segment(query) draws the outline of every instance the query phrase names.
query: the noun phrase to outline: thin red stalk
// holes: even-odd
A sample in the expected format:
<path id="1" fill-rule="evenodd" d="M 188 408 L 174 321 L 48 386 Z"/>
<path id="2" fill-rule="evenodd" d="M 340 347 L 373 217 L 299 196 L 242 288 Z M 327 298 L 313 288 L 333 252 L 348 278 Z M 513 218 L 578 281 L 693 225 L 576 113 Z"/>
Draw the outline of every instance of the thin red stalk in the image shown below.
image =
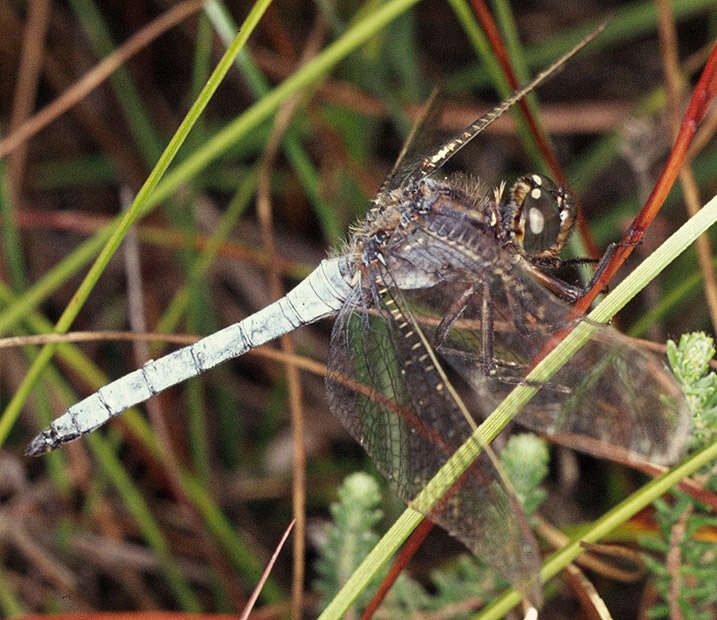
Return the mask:
<path id="1" fill-rule="evenodd" d="M 480 0 L 471 0 L 471 5 L 495 54 L 497 59 L 510 86 L 514 90 L 518 89 L 520 85 L 512 66 L 497 26 L 484 2 Z M 539 149 L 547 164 L 555 176 L 556 180 L 562 185 L 566 185 L 566 180 L 558 162 L 546 140 L 545 135 L 529 107 L 526 100 L 522 99 L 517 104 L 520 108 L 533 134 Z"/>
<path id="2" fill-rule="evenodd" d="M 658 30 L 660 37 L 663 68 L 668 96 L 669 117 L 674 136 L 679 129 L 681 100 L 684 87 L 679 65 L 677 34 L 671 0 L 658 0 Z M 699 266 L 703 275 L 705 295 L 712 323 L 713 332 L 717 334 L 717 277 L 712 266 L 712 253 L 708 234 L 704 233 L 696 240 L 695 245 Z M 698 186 L 690 162 L 686 160 L 679 175 L 679 179 L 688 216 L 692 217 L 697 213 L 702 203 Z"/>
<path id="3" fill-rule="evenodd" d="M 715 44 L 693 93 L 668 160 L 657 182 L 643 208 L 618 246 L 606 266 L 589 291 L 573 305 L 575 316 L 585 314 L 598 294 L 606 288 L 610 280 L 629 256 L 633 249 L 641 240 L 646 230 L 658 212 L 675 181 L 684 162 L 690 145 L 699 124 L 703 120 L 710 103 L 717 91 L 717 44 Z M 565 336 L 568 330 L 561 330 L 550 339 L 533 361 L 532 366 L 537 365 Z"/>
<path id="4" fill-rule="evenodd" d="M 717 45 L 715 45 L 693 93 L 669 158 L 651 194 L 642 210 L 636 218 L 603 272 L 589 292 L 575 304 L 576 313 L 584 313 L 598 294 L 605 289 L 611 278 L 622 265 L 643 236 L 645 231 L 656 215 L 673 185 L 684 161 L 689 146 L 699 124 L 705 116 L 707 109 L 717 90 Z"/>
<path id="5" fill-rule="evenodd" d="M 388 573 L 382 581 L 374 596 L 362 614 L 361 620 L 370 620 L 376 612 L 388 593 L 395 583 L 399 576 L 410 560 L 419 548 L 433 527 L 434 523 L 425 517 L 414 530 L 408 540 L 395 559 Z"/>

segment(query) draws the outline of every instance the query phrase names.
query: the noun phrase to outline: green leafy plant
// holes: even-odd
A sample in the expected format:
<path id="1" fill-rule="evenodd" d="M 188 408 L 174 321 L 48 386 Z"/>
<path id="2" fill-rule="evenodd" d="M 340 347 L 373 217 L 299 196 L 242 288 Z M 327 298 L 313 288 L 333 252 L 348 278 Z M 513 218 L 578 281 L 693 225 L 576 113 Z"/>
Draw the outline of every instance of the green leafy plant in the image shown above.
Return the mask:
<path id="1" fill-rule="evenodd" d="M 338 501 L 330 506 L 332 522 L 324 526 L 315 567 L 319 577 L 313 586 L 321 596 L 320 606 L 324 608 L 380 538 L 374 531 L 382 519 L 381 505 L 382 499 L 377 482 L 367 474 L 355 473 L 345 479 L 338 491 Z M 452 618 L 467 618 L 472 612 L 507 586 L 493 571 L 470 554 L 463 554 L 440 569 L 431 572 L 431 593 L 403 572 L 381 605 L 379 617 L 408 618 L 418 611 L 445 612 L 450 609 Z M 527 514 L 532 514 L 546 498 L 546 492 L 540 485 L 548 474 L 549 452 L 545 441 L 530 433 L 511 436 L 500 454 L 502 464 Z M 386 571 L 382 570 L 365 590 L 361 592 L 351 610 L 363 609 Z"/>
<path id="2" fill-rule="evenodd" d="M 717 435 L 717 376 L 709 367 L 715 353 L 714 340 L 702 332 L 683 334 L 678 344 L 671 340 L 667 341 L 667 354 L 669 363 L 681 385 L 693 418 L 693 438 L 691 448 L 694 451 L 704 447 L 712 442 Z"/>
<path id="3" fill-rule="evenodd" d="M 330 507 L 332 523 L 325 526 L 321 535 L 323 539 L 319 546 L 320 555 L 316 562 L 316 570 L 320 578 L 314 584 L 315 590 L 321 595 L 320 604 L 322 608 L 329 602 L 340 586 L 348 578 L 379 538 L 374 529 L 384 515 L 379 508 L 382 502 L 379 486 L 372 477 L 364 473 L 356 473 L 347 477 L 338 489 L 338 502 L 332 503 Z M 366 594 L 357 603 L 365 603 Z"/>
<path id="4" fill-rule="evenodd" d="M 706 506 L 684 491 L 672 490 L 668 496 L 654 501 L 655 519 L 659 530 L 657 536 L 645 537 L 640 542 L 653 553 L 643 556 L 661 599 L 650 610 L 651 617 L 675 617 L 679 613 L 682 617 L 703 620 L 714 618 L 717 602 L 717 554 L 714 541 L 714 532 L 717 528 L 717 518 L 712 507 Z M 671 366 L 680 381 L 693 417 L 693 434 L 692 449 L 698 450 L 712 443 L 717 435 L 717 376 L 709 367 L 715 353 L 714 340 L 701 332 L 682 335 L 678 344 L 668 341 L 667 352 Z M 712 464 L 699 471 L 694 478 L 706 491 L 717 492 L 717 474 Z"/>

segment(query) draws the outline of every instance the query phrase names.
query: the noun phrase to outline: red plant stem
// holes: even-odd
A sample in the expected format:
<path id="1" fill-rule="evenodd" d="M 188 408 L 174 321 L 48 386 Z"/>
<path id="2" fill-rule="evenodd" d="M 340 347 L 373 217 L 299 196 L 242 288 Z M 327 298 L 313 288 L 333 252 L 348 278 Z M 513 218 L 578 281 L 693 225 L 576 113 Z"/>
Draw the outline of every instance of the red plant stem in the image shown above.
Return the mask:
<path id="1" fill-rule="evenodd" d="M 629 256 L 635 245 L 640 242 L 646 230 L 656 215 L 673 185 L 684 161 L 689 146 L 700 122 L 704 119 L 707 109 L 717 90 L 717 43 L 713 49 L 693 93 L 669 158 L 652 192 L 605 269 L 589 291 L 574 306 L 577 313 L 584 313 L 600 291 L 604 290 L 608 282 Z"/>
<path id="2" fill-rule="evenodd" d="M 399 553 L 386 576 L 382 581 L 374 596 L 362 614 L 361 620 L 370 620 L 373 616 L 402 571 L 419 548 L 433 527 L 433 522 L 424 517 L 417 527 L 412 533 L 410 537 Z"/>

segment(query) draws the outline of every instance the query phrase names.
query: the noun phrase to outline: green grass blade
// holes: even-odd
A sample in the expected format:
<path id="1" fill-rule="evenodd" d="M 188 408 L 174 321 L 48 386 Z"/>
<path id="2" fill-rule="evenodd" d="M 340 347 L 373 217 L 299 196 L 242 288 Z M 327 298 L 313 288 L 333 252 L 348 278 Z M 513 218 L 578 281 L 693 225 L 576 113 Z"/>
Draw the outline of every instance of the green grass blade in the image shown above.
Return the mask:
<path id="1" fill-rule="evenodd" d="M 8 618 L 16 617 L 25 615 L 27 611 L 17 597 L 6 572 L 4 567 L 0 567 L 0 609 L 3 613 L 3 617 Z"/>
<path id="2" fill-rule="evenodd" d="M 392 0 L 379 8 L 349 30 L 339 39 L 330 45 L 321 53 L 284 81 L 207 142 L 203 148 L 190 156 L 170 172 L 158 186 L 154 194 L 147 204 L 147 208 L 151 207 L 173 192 L 185 182 L 239 141 L 243 135 L 269 117 L 283 101 L 296 94 L 305 87 L 320 79 L 339 61 L 353 51 L 389 22 L 416 3 L 419 0 Z"/>
<path id="3" fill-rule="evenodd" d="M 343 229 L 332 207 L 321 197 L 320 180 L 316 169 L 301 143 L 299 133 L 293 124 L 287 128 L 282 141 L 282 148 L 312 204 L 324 235 L 330 244 L 337 245 L 343 237 Z M 270 92 L 270 84 L 253 61 L 246 49 L 237 58 L 237 65 L 255 97 L 260 98 Z M 214 1 L 205 5 L 205 11 L 220 37 L 225 43 L 229 42 L 231 33 L 235 30 L 234 21 L 222 3 Z"/>
<path id="4" fill-rule="evenodd" d="M 55 326 L 56 333 L 63 333 L 67 331 L 131 225 L 142 213 L 144 205 L 171 163 L 192 127 L 231 66 L 236 55 L 243 46 L 269 4 L 271 0 L 258 0 L 247 17 L 235 40 L 224 55 L 169 143 L 167 147 L 131 205 L 113 229 L 108 240 Z M 23 405 L 56 349 L 57 344 L 48 344 L 41 351 L 21 385 L 6 408 L 0 421 L 0 445 L 3 443 L 20 412 Z"/>
<path id="5" fill-rule="evenodd" d="M 695 239 L 717 221 L 717 195 L 692 218 L 685 223 L 611 292 L 588 316 L 594 322 L 606 322 L 651 281 L 671 262 L 693 243 Z M 431 507 L 450 487 L 465 469 L 465 464 L 473 462 L 478 455 L 481 445 L 491 442 L 504 427 L 537 392 L 537 388 L 530 385 L 520 385 L 514 389 L 476 431 L 481 437 L 471 437 L 438 472 L 418 497 L 411 503 L 425 513 L 429 512 Z M 409 507 L 376 546 L 322 614 L 319 618 L 326 620 L 340 617 L 359 593 L 421 520 L 422 515 Z M 544 358 L 526 378 L 529 383 L 540 384 L 547 382 L 591 336 L 597 327 L 582 321 L 551 353 Z"/>
<path id="6" fill-rule="evenodd" d="M 8 184 L 7 167 L 4 161 L 0 160 L 0 215 L 2 219 L 2 244 L 11 282 L 15 290 L 22 290 L 25 286 L 24 259 L 22 252 L 23 245 L 20 240 L 14 217 L 14 206 Z"/>
<path id="7" fill-rule="evenodd" d="M 545 562 L 541 575 L 542 580 L 546 581 L 556 575 L 585 551 L 582 542 L 595 543 L 635 515 L 687 477 L 717 459 L 717 441 L 690 457 L 683 463 L 651 481 L 592 524 L 590 528 L 583 530 L 564 547 L 553 555 Z M 503 617 L 520 602 L 520 594 L 511 590 L 498 599 L 476 618 L 483 620 L 496 620 Z"/>
<path id="8" fill-rule="evenodd" d="M 465 0 L 450 0 L 451 5 L 482 64 L 486 68 L 486 72 L 501 99 L 507 98 L 513 91 L 485 35 L 478 24 L 471 8 Z M 511 111 L 516 121 L 519 135 L 522 143 L 533 162 L 541 172 L 547 173 L 545 163 L 523 114 L 519 107 L 515 106 Z M 526 54 L 518 49 L 508 49 L 513 64 L 522 83 L 521 74 L 528 74 L 525 64 L 519 61 Z M 528 95 L 526 99 L 535 118 L 539 118 L 535 95 Z M 564 48 L 552 61 L 569 48 Z"/>
<path id="9" fill-rule="evenodd" d="M 149 114 L 142 102 L 142 98 L 135 86 L 129 71 L 126 67 L 121 66 L 110 77 L 110 83 L 130 128 L 132 135 L 144 162 L 149 166 L 160 157 L 162 150 L 161 146 L 162 142 Z M 106 57 L 114 51 L 116 47 L 107 24 L 95 3 L 90 0 L 69 0 L 76 17 L 83 27 L 94 52 L 98 58 Z"/>
<path id="10" fill-rule="evenodd" d="M 15 302 L 0 314 L 0 334 L 4 334 L 14 325 L 25 317 L 46 299 L 66 281 L 91 261 L 113 232 L 109 225 L 85 241 L 70 254 L 38 280 L 21 296 L 17 298 Z"/>
<path id="11" fill-rule="evenodd" d="M 88 444 L 95 457 L 118 491 L 122 495 L 125 505 L 132 514 L 146 540 L 163 567 L 165 575 L 176 596 L 179 603 L 184 610 L 197 612 L 203 609 L 198 599 L 173 558 L 167 542 L 144 499 L 135 486 L 130 476 L 118 460 L 114 450 L 100 434 L 95 434 L 88 437 Z"/>

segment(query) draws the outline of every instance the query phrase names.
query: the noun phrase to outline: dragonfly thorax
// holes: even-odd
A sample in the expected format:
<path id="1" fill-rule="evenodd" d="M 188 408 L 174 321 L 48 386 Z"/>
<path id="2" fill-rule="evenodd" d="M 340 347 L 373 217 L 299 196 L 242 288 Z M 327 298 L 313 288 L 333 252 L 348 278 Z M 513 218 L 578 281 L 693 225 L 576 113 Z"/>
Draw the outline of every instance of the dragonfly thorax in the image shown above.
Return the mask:
<path id="1" fill-rule="evenodd" d="M 379 278 L 386 284 L 405 290 L 424 289 L 474 270 L 503 272 L 509 269 L 514 255 L 503 250 L 498 240 L 499 229 L 495 225 L 497 209 L 493 195 L 474 179 L 462 178 L 458 180 L 450 179 L 424 179 L 387 192 L 375 200 L 383 209 L 371 210 L 361 225 L 362 237 L 356 257 L 360 256 L 361 268 L 368 270 L 365 277 L 369 283 Z"/>

